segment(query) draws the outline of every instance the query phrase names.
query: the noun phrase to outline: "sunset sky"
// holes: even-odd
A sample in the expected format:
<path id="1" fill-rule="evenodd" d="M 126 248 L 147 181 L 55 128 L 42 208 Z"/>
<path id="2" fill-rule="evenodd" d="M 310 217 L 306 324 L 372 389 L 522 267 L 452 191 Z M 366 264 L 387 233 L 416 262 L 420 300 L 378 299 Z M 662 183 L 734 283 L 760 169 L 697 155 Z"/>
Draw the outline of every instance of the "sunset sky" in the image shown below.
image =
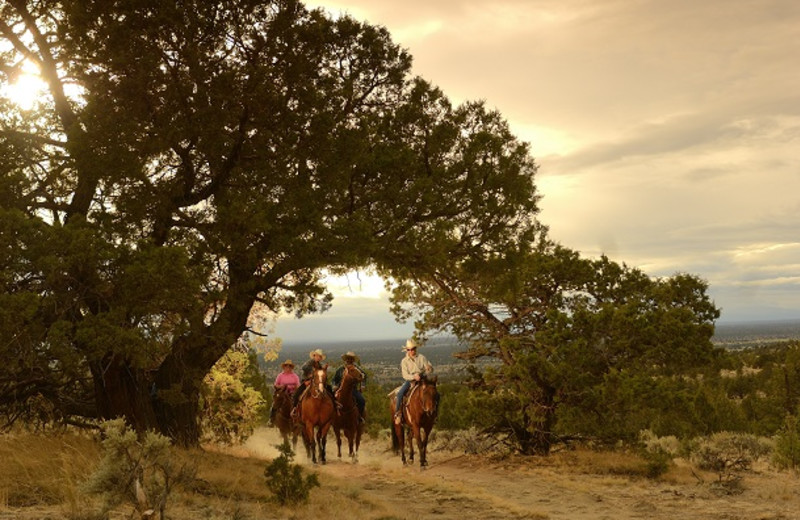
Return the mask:
<path id="1" fill-rule="evenodd" d="M 710 293 L 722 311 L 721 323 L 747 320 L 800 319 L 800 65 L 800 3 L 795 0 L 672 0 L 469 0 L 355 0 L 306 3 L 387 27 L 394 39 L 414 56 L 414 72 L 441 88 L 454 103 L 479 99 L 502 113 L 518 137 L 528 142 L 540 168 L 536 182 L 542 195 L 540 220 L 550 227 L 552 238 L 588 256 L 606 255 L 658 277 L 686 271 L 700 276 L 710 283 Z M 279 319 L 276 334 L 288 342 L 404 337 L 413 333 L 413 324 L 395 325 L 379 283 L 352 277 L 338 286 L 333 309 L 324 316 Z"/>

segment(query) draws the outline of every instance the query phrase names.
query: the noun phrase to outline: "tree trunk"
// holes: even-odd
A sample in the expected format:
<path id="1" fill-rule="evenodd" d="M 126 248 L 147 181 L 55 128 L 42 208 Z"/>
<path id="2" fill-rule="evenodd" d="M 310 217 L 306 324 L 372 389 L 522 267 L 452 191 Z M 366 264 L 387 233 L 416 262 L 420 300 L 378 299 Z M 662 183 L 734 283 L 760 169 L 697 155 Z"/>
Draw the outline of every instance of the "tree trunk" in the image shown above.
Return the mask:
<path id="1" fill-rule="evenodd" d="M 196 368 L 187 366 L 181 361 L 183 356 L 172 353 L 162 364 L 156 375 L 155 382 L 157 393 L 155 399 L 155 408 L 160 433 L 171 438 L 178 444 L 185 447 L 195 446 L 199 444 L 201 433 L 199 423 L 199 408 L 200 390 L 205 373 L 200 371 Z"/>
<path id="2" fill-rule="evenodd" d="M 535 409 L 525 415 L 525 427 L 517 434 L 522 453 L 529 455 L 548 455 L 555 440 L 553 432 L 556 420 L 555 389 L 550 387 L 540 388 L 538 394 L 530 405 Z"/>
<path id="3" fill-rule="evenodd" d="M 140 432 L 157 428 L 157 421 L 153 406 L 150 377 L 141 369 L 132 367 L 124 360 L 112 355 L 101 363 L 97 363 L 91 368 L 94 376 L 95 399 L 98 416 L 104 419 L 111 419 L 122 417 L 134 428 Z"/>

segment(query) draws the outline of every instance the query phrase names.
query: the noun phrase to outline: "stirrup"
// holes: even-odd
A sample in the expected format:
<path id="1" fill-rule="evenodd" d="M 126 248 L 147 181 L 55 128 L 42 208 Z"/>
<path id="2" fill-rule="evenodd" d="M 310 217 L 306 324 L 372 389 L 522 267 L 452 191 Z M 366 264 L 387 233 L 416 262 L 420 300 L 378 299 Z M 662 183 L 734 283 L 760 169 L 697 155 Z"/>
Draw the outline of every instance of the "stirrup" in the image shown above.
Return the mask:
<path id="1" fill-rule="evenodd" d="M 397 411 L 399 412 L 395 412 L 394 417 L 394 424 L 399 425 L 402 423 L 402 411 Z"/>

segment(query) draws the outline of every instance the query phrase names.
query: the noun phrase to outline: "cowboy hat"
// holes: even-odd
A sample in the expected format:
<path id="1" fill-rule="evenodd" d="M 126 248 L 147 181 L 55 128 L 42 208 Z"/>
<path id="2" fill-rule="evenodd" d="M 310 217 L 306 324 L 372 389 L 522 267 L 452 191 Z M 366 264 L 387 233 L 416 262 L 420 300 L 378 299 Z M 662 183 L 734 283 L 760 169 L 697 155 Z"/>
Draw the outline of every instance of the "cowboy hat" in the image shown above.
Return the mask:
<path id="1" fill-rule="evenodd" d="M 294 367 L 295 366 L 291 359 L 286 359 L 281 365 L 281 367 L 288 366 Z"/>
<path id="2" fill-rule="evenodd" d="M 401 349 L 404 351 L 413 350 L 418 348 L 418 344 L 412 339 L 407 339 L 405 346 Z"/>
<path id="3" fill-rule="evenodd" d="M 341 359 L 346 362 L 349 359 L 354 360 L 352 361 L 357 362 L 359 361 L 359 357 L 352 351 L 348 351 L 348 352 L 342 355 Z"/>
<path id="4" fill-rule="evenodd" d="M 323 360 L 326 359 L 326 356 L 322 350 L 323 349 L 314 349 L 316 350 L 312 350 L 309 354 L 309 358 L 313 360 L 314 355 L 320 355 Z"/>

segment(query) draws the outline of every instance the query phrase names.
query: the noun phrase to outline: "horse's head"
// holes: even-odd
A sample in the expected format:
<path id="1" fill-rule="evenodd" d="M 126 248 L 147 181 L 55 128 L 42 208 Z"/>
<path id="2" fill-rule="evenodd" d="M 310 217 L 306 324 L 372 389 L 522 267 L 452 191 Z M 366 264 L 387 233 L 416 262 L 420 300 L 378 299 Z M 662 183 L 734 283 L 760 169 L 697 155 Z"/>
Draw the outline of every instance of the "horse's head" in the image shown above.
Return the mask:
<path id="1" fill-rule="evenodd" d="M 364 377 L 363 373 L 354 365 L 345 365 L 344 370 L 344 377 L 352 379 L 358 382 L 362 381 Z"/>
<path id="2" fill-rule="evenodd" d="M 432 376 L 430 377 L 425 377 L 421 379 L 420 396 L 423 413 L 431 415 L 435 414 L 437 410 L 437 400 L 438 393 L 437 386 L 438 376 Z"/>
<path id="3" fill-rule="evenodd" d="M 325 389 L 325 385 L 327 381 L 327 365 L 323 367 L 315 369 L 313 373 L 313 384 L 315 391 L 320 394 L 324 393 Z"/>

